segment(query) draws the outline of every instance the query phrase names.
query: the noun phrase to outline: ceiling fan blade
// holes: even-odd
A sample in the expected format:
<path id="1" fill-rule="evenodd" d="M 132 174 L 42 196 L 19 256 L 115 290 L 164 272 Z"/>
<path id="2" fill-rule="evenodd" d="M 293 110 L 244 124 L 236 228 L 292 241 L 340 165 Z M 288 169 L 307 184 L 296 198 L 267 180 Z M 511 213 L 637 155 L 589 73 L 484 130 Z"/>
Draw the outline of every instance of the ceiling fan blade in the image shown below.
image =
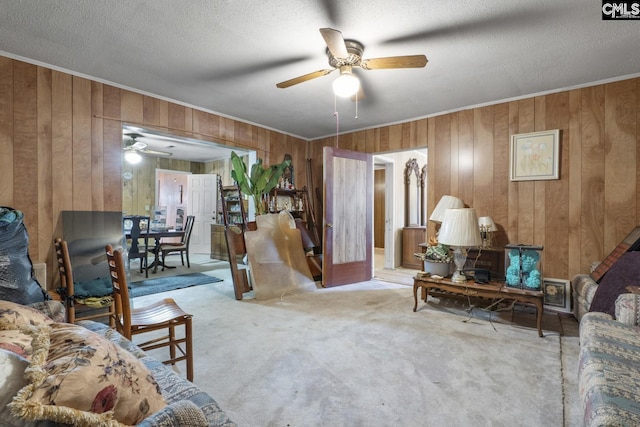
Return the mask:
<path id="1" fill-rule="evenodd" d="M 138 150 L 139 153 L 151 155 L 160 156 L 166 156 L 168 157 L 173 155 L 172 153 L 161 151 L 146 149 L 142 149 L 144 150 Z"/>
<path id="2" fill-rule="evenodd" d="M 347 58 L 349 54 L 341 32 L 337 30 L 329 28 L 321 28 L 320 31 L 330 52 L 336 59 L 340 59 Z"/>
<path id="3" fill-rule="evenodd" d="M 384 69 L 407 68 L 420 68 L 425 67 L 428 61 L 425 55 L 411 55 L 409 56 L 403 56 L 389 57 L 366 59 L 361 62 L 360 67 L 367 70 Z"/>
<path id="4" fill-rule="evenodd" d="M 277 88 L 287 88 L 294 85 L 307 81 L 320 77 L 324 76 L 330 73 L 336 69 L 326 69 L 324 70 L 320 70 L 310 73 L 276 84 Z"/>
<path id="5" fill-rule="evenodd" d="M 147 146 L 147 144 L 143 142 L 134 140 L 134 143 L 130 146 L 134 149 L 138 150 L 142 150 L 146 148 Z"/>

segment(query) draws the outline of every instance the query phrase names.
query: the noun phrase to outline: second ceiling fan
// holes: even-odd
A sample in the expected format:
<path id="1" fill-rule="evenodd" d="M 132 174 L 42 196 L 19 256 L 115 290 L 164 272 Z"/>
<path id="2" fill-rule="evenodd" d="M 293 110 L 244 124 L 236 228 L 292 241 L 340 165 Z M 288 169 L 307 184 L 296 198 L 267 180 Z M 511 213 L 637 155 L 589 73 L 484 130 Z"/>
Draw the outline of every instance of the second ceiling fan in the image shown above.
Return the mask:
<path id="1" fill-rule="evenodd" d="M 359 91 L 359 81 L 353 75 L 353 68 L 355 67 L 367 70 L 407 68 L 420 68 L 425 67 L 428 61 L 425 55 L 413 55 L 363 59 L 364 46 L 360 42 L 353 40 L 345 40 L 339 30 L 328 28 L 321 28 L 320 32 L 326 43 L 329 62 L 332 68 L 320 70 L 278 83 L 277 88 L 285 88 L 326 75 L 337 69 L 340 70 L 341 77 L 334 81 L 334 91 L 338 94 L 340 90 L 339 86 L 343 84 L 347 87 L 342 96 L 348 97 Z"/>

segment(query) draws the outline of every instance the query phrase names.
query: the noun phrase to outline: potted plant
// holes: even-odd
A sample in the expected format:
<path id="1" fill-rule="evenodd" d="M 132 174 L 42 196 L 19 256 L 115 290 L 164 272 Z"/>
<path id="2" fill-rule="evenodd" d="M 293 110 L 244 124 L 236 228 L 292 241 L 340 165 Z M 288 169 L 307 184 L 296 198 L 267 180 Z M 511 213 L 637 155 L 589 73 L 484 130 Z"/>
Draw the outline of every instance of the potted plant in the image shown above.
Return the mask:
<path id="1" fill-rule="evenodd" d="M 262 165 L 262 159 L 258 158 L 251 168 L 250 175 L 247 171 L 247 168 L 242 158 L 232 151 L 231 156 L 232 165 L 231 176 L 238 184 L 242 193 L 246 194 L 253 198 L 256 209 L 256 214 L 261 215 L 266 213 L 266 208 L 263 202 L 263 197 L 276 187 L 286 167 L 291 163 L 288 159 L 279 164 L 275 164 L 267 168 Z"/>
<path id="2" fill-rule="evenodd" d="M 433 275 L 438 275 L 444 277 L 450 274 L 453 256 L 449 246 L 435 242 L 430 242 L 430 244 L 426 246 L 426 250 L 421 253 L 415 253 L 414 256 L 424 261 L 424 271 L 432 274 Z"/>

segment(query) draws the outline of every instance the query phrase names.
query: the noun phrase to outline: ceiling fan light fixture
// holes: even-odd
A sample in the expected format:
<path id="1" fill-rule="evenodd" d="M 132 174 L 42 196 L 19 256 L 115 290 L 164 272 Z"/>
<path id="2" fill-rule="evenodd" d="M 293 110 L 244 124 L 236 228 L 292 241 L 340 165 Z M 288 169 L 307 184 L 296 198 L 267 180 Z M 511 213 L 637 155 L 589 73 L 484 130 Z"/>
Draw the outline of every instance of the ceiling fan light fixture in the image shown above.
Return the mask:
<path id="1" fill-rule="evenodd" d="M 359 79 L 350 73 L 343 73 L 332 83 L 332 87 L 335 95 L 346 98 L 350 97 L 354 95 L 359 91 L 360 85 Z"/>
<path id="2" fill-rule="evenodd" d="M 129 151 L 124 154 L 124 157 L 127 162 L 131 164 L 138 164 L 142 160 L 142 156 L 136 152 L 132 151 Z"/>

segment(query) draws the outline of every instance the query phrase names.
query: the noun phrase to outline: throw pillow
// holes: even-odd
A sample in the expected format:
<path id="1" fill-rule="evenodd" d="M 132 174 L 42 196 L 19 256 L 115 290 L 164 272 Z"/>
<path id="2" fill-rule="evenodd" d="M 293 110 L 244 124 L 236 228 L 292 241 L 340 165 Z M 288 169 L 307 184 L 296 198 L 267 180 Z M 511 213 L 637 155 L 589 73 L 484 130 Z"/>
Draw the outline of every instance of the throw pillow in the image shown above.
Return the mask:
<path id="1" fill-rule="evenodd" d="M 60 323 L 35 327 L 26 327 L 22 329 L 31 334 L 33 351 L 31 362 L 25 376 L 30 383 L 19 391 L 10 406 L 13 414 L 25 420 L 49 420 L 61 423 L 71 423 L 77 426 L 106 426 L 135 425 L 151 414 L 165 407 L 166 403 L 156 382 L 144 364 L 124 349 L 79 325 Z"/>
<path id="2" fill-rule="evenodd" d="M 50 318 L 40 311 L 33 308 L 10 301 L 0 300 L 0 318 L 8 323 L 19 325 L 36 325 L 49 324 L 53 322 L 51 318 Z"/>
<path id="3" fill-rule="evenodd" d="M 0 300 L 0 348 L 10 351 L 24 358 L 30 359 L 32 351 L 31 346 L 32 337 L 25 332 L 17 329 L 17 327 L 33 325 L 34 326 L 43 325 L 52 323 L 52 320 L 41 312 L 33 308 L 9 301 Z"/>
<path id="4" fill-rule="evenodd" d="M 625 288 L 630 285 L 635 286 L 640 286 L 640 251 L 625 252 L 610 268 L 602 278 L 595 292 L 589 311 L 593 311 L 607 313 L 615 318 L 615 302 L 619 294 L 628 293 Z"/>
<path id="5" fill-rule="evenodd" d="M 20 327 L 13 324 L 7 323 L 3 320 L 0 320 L 0 349 L 6 350 L 26 359 L 30 360 L 32 352 L 31 341 L 32 343 L 32 337 L 26 332 L 20 329 L 14 329 Z"/>

